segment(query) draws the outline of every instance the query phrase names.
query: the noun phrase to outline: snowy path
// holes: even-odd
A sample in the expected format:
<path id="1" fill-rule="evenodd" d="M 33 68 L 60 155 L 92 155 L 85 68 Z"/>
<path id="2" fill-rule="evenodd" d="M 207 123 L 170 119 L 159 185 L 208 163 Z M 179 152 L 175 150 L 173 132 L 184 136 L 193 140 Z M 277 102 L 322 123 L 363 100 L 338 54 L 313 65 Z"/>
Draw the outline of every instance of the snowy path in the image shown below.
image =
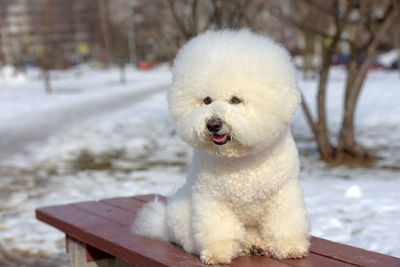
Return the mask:
<path id="1" fill-rule="evenodd" d="M 114 68 L 102 70 L 94 70 L 84 65 L 76 69 L 65 71 L 56 71 L 52 72 L 53 93 L 49 95 L 44 92 L 42 80 L 36 70 L 32 70 L 18 79 L 12 80 L 0 79 L 0 133 L 0 159 L 8 158 L 13 154 L 17 154 L 26 151 L 30 144 L 38 142 L 44 143 L 48 137 L 55 133 L 60 132 L 88 118 L 124 108 L 138 102 L 151 95 L 164 90 L 171 80 L 171 76 L 167 65 L 148 71 L 142 71 L 131 68 L 127 70 L 127 82 L 123 84 L 117 82 L 118 70 Z"/>
<path id="2" fill-rule="evenodd" d="M 42 141 L 55 132 L 65 130 L 65 128 L 84 119 L 94 116 L 107 113 L 114 110 L 120 109 L 140 101 L 149 96 L 155 93 L 165 90 L 165 86 L 160 87 L 150 88 L 138 92 L 134 91 L 105 97 L 105 96 L 96 97 L 99 99 L 88 99 L 84 102 L 79 102 L 72 105 L 63 106 L 55 110 L 45 116 L 31 118 L 28 120 L 22 120 L 6 128 L 0 128 L 0 157 L 10 156 L 11 153 L 21 152 L 29 144 L 33 142 Z"/>

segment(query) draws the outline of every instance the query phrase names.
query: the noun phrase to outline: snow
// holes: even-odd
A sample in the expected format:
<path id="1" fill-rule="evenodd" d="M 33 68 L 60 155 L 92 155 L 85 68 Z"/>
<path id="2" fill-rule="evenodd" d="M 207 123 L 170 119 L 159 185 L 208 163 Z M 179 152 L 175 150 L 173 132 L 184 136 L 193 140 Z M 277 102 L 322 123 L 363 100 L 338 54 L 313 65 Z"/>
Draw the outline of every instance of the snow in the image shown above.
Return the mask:
<path id="1" fill-rule="evenodd" d="M 348 198 L 360 198 L 362 196 L 362 192 L 359 186 L 355 185 L 352 186 L 346 190 L 345 195 Z"/>
<path id="2" fill-rule="evenodd" d="M 366 80 L 358 102 L 361 106 L 356 111 L 356 125 L 368 128 L 379 126 L 386 127 L 391 126 L 400 127 L 400 106 L 398 103 L 400 95 L 399 78 L 399 73 L 395 71 L 371 71 Z M 327 105 L 328 123 L 331 128 L 336 128 L 341 122 L 341 117 L 343 113 L 344 86 L 345 82 L 346 74 L 343 68 L 337 67 L 330 72 L 330 78 L 327 89 L 327 99 L 331 99 L 334 101 L 328 101 Z M 299 75 L 300 86 L 307 102 L 311 106 L 316 107 L 316 101 L 315 92 L 316 84 L 315 80 L 301 80 L 302 76 Z M 305 124 L 305 118 L 300 110 L 296 115 L 296 124 L 303 126 L 303 121 Z M 384 120 L 382 117 L 382 112 L 384 112 Z"/>
<path id="3" fill-rule="evenodd" d="M 20 72 L 16 72 L 15 68 L 14 67 L 10 65 L 5 65 L 7 66 L 3 66 L 0 70 L 0 82 L 7 84 L 11 84 L 20 83 L 26 81 L 26 75 Z"/>
<path id="4" fill-rule="evenodd" d="M 165 90 L 158 90 L 145 95 L 140 99 L 127 105 L 119 96 L 111 108 L 107 108 L 98 114 L 77 112 L 77 117 L 60 130 L 48 131 L 46 137 L 40 142 L 28 141 L 29 149 L 21 153 L 10 154 L 0 161 L 0 263 L 19 266 L 56 265 L 67 265 L 62 233 L 34 219 L 34 209 L 42 206 L 138 194 L 157 193 L 168 195 L 184 182 L 192 150 L 177 137 L 168 113 Z M 400 193 L 399 117 L 400 81 L 397 72 L 378 72 L 371 72 L 360 100 L 356 116 L 358 137 L 362 144 L 382 158 L 379 162 L 369 168 L 357 167 L 332 167 L 318 160 L 312 136 L 301 112 L 297 112 L 293 126 L 293 133 L 300 152 L 302 165 L 301 184 L 304 189 L 307 208 L 312 227 L 312 235 L 400 257 L 399 229 L 400 219 Z M 54 88 L 80 88 L 79 94 L 54 94 L 51 101 L 45 101 L 49 96 L 43 92 L 42 83 L 32 71 L 18 81 L 10 79 L 0 85 L 0 107 L 7 115 L 0 111 L 1 120 L 9 122 L 0 126 L 4 129 L 15 127 L 15 120 L 32 121 L 36 116 L 50 119 L 48 115 L 59 111 L 95 105 L 90 99 L 96 95 L 106 103 L 114 94 L 121 95 L 132 90 L 133 95 L 141 94 L 153 86 L 165 88 L 170 81 L 170 73 L 167 67 L 150 71 L 128 70 L 128 81 L 126 85 L 118 84 L 118 70 L 93 70 L 85 66 L 78 69 L 55 73 Z M 340 122 L 342 91 L 344 71 L 336 67 L 331 73 L 327 97 L 334 100 L 328 106 L 330 128 L 334 129 Z M 299 74 L 300 85 L 308 103 L 314 105 L 316 80 L 303 80 Z M 82 74 L 79 79 L 73 74 L 79 70 Z M 123 105 L 118 108 L 117 101 L 122 101 Z M 30 128 L 25 129 L 28 140 Z M 38 102 L 34 105 L 30 100 Z"/>
<path id="5" fill-rule="evenodd" d="M 393 190 L 391 187 L 398 188 L 398 180 L 384 180 L 380 181 L 372 180 L 362 180 L 358 181 L 350 180 L 343 180 L 332 178 L 322 180 L 306 179 L 302 180 L 302 184 L 305 190 L 306 202 L 310 219 L 312 223 L 312 234 L 335 241 L 348 244 L 366 249 L 396 256 L 399 257 L 399 233 L 395 226 L 399 224 L 399 209 L 398 204 L 400 200 L 397 190 Z M 357 185 L 353 185 L 356 181 Z"/>
<path id="6" fill-rule="evenodd" d="M 387 68 L 390 68 L 393 63 L 397 61 L 398 57 L 400 56 L 399 51 L 399 50 L 394 49 L 387 52 L 379 54 L 377 57 L 378 62 L 380 63 Z"/>
<path id="7" fill-rule="evenodd" d="M 0 135 L 8 137 L 0 141 L 0 156 L 13 152 L 21 150 L 28 141 L 38 141 L 44 139 L 50 134 L 75 123 L 76 119 L 106 112 L 133 103 L 147 94 L 159 89 L 169 83 L 171 79 L 170 73 L 166 70 L 167 66 L 162 66 L 150 72 L 137 70 L 130 67 L 127 68 L 127 78 L 128 82 L 123 84 L 119 82 L 119 73 L 117 69 L 92 69 L 87 64 L 67 71 L 51 71 L 53 94 L 46 94 L 43 82 L 37 69 L 28 69 L 27 74 L 20 74 L 13 80 L 9 78 L 12 72 L 8 66 L 4 72 L 8 73 L 2 81 L 0 76 L 1 91 L 0 104 Z M 30 129 L 29 136 L 26 136 L 25 129 Z M 21 75 L 25 78 L 20 79 Z"/>

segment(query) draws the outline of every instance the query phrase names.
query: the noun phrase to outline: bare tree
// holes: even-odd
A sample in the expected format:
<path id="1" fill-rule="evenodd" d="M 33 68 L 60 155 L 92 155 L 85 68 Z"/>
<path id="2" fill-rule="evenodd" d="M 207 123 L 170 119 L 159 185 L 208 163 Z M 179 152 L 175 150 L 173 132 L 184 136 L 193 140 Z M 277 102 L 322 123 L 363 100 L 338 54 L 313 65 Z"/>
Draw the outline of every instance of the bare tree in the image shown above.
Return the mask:
<path id="1" fill-rule="evenodd" d="M 131 52 L 133 49 L 135 44 L 131 41 L 134 34 L 134 28 L 132 15 L 134 6 L 132 0 L 117 0 L 113 1 L 107 0 L 98 0 L 99 20 L 101 27 L 101 34 L 106 53 L 108 57 L 109 62 L 118 65 L 120 72 L 120 83 L 126 83 L 126 63 L 130 61 L 133 52 Z"/>
<path id="2" fill-rule="evenodd" d="M 168 0 L 170 10 L 175 23 L 177 26 L 184 41 L 186 41 L 194 36 L 210 27 L 215 29 L 232 28 L 244 28 L 242 27 L 254 28 L 257 16 L 263 12 L 265 5 L 265 1 L 256 0 L 252 1 L 242 0 L 214 0 L 204 1 L 192 0 L 188 1 L 182 0 Z"/>
<path id="3" fill-rule="evenodd" d="M 107 55 L 108 56 L 110 61 L 112 61 L 111 56 L 112 58 L 112 39 L 110 30 L 109 13 L 108 7 L 110 3 L 106 0 L 97 0 L 99 8 L 98 7 L 99 12 L 99 16 L 101 28 L 101 32 L 103 40 Z"/>
<path id="4" fill-rule="evenodd" d="M 198 0 L 180 1 L 182 0 L 175 1 L 177 0 L 168 0 L 169 7 L 175 22 L 182 36 L 187 40 L 197 35 L 199 31 L 204 30 L 200 28 L 199 17 L 199 5 L 201 4 Z"/>
<path id="5" fill-rule="evenodd" d="M 10 2 L 6 0 L 0 0 L 0 38 L 2 46 L 1 48 L 0 55 L 0 64 L 7 62 L 8 57 L 9 59 L 8 45 L 7 18 L 7 10 Z"/>
<path id="6" fill-rule="evenodd" d="M 254 29 L 257 21 L 257 17 L 263 12 L 266 6 L 265 1 L 258 1 L 236 0 L 217 0 L 215 1 L 210 1 L 210 24 L 218 29 L 227 28 L 241 28 L 246 27 Z"/>
<path id="7" fill-rule="evenodd" d="M 397 58 L 396 65 L 400 75 L 400 28 L 397 27 L 393 29 L 394 41 L 394 46 L 397 51 Z M 400 25 L 400 17 L 399 18 L 398 16 L 396 25 Z"/>
<path id="8" fill-rule="evenodd" d="M 372 1 L 360 1 L 360 5 L 358 9 L 359 17 L 354 23 L 358 34 L 355 34 L 353 38 L 349 40 L 352 56 L 349 64 L 345 95 L 344 115 L 340 132 L 337 150 L 337 159 L 340 161 L 345 160 L 349 157 L 365 158 L 369 155 L 359 147 L 357 145 L 355 140 L 354 115 L 358 98 L 369 69 L 372 63 L 379 44 L 383 38 L 395 21 L 400 11 L 397 0 L 390 1 L 383 9 L 384 11 L 383 16 L 377 18 L 373 13 L 376 7 Z M 358 55 L 365 55 L 362 61 L 358 60 Z M 365 37 L 361 36 L 361 32 L 365 32 Z"/>
<path id="9" fill-rule="evenodd" d="M 42 51 L 41 64 L 40 64 L 42 71 L 45 84 L 45 89 L 48 94 L 52 93 L 52 89 L 50 79 L 50 71 L 52 67 L 52 58 L 54 53 L 53 48 L 54 50 L 52 39 L 52 23 L 53 19 L 52 4 L 52 0 L 45 0 L 42 11 L 41 23 Z"/>
<path id="10" fill-rule="evenodd" d="M 266 1 L 260 0 L 253 0 L 251 1 L 243 0 L 155 0 L 151 1 L 139 0 L 135 10 L 135 31 L 137 43 L 137 54 L 139 59 L 167 61 L 172 59 L 178 50 L 187 40 L 208 29 L 239 28 L 245 27 L 259 31 L 264 29 L 266 24 L 261 22 L 265 19 L 266 8 Z"/>
<path id="11" fill-rule="evenodd" d="M 321 37 L 323 50 L 322 63 L 319 72 L 319 80 L 317 94 L 317 119 L 313 118 L 307 103 L 303 101 L 302 106 L 317 142 L 319 152 L 323 160 L 331 162 L 344 163 L 351 161 L 360 162 L 365 162 L 371 159 L 370 155 L 355 142 L 354 115 L 358 98 L 379 44 L 394 22 L 399 13 L 399 4 L 397 0 L 379 1 L 366 0 L 360 1 L 347 1 L 345 5 L 341 5 L 342 1 L 336 0 L 322 3 L 318 1 L 310 0 L 301 0 L 301 3 L 309 8 L 316 9 L 325 16 L 330 25 L 320 28 L 317 23 L 311 24 L 301 18 L 289 17 L 276 10 L 275 15 L 285 22 L 296 27 L 305 32 L 313 32 Z M 329 138 L 329 130 L 327 125 L 326 102 L 326 91 L 329 71 L 332 63 L 332 57 L 336 52 L 340 42 L 347 42 L 351 48 L 351 58 L 347 68 L 347 75 L 345 91 L 344 110 L 337 146 L 333 145 Z M 383 15 L 377 16 L 377 10 L 381 10 Z M 364 57 L 361 61 L 360 56 Z"/>
<path id="12" fill-rule="evenodd" d="M 171 32 L 175 37 L 177 49 L 188 40 L 209 28 L 214 29 L 232 28 L 235 29 L 246 27 L 254 30 L 256 28 L 257 18 L 263 13 L 265 5 L 265 1 L 259 0 L 248 1 L 246 0 L 210 0 L 206 1 L 190 0 L 168 0 L 168 9 L 170 12 L 169 16 L 173 17 L 173 24 L 176 30 L 177 31 Z"/>

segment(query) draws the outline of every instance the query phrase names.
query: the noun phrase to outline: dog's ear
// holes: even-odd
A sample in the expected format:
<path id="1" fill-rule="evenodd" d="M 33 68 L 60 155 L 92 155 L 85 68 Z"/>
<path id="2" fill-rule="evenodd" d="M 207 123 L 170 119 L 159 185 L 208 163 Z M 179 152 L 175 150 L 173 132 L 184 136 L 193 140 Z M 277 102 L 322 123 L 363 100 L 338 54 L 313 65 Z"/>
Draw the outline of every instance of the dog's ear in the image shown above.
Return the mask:
<path id="1" fill-rule="evenodd" d="M 290 124 L 301 102 L 301 93 L 296 82 L 292 76 L 291 81 L 287 81 L 283 86 L 282 84 L 277 88 L 273 88 L 273 85 L 269 84 L 268 83 L 264 85 L 264 91 L 268 92 L 263 95 L 259 95 L 258 94 L 259 98 L 255 100 L 257 107 L 265 113 L 265 115 L 272 115 L 278 118 L 283 123 L 286 125 Z"/>
<path id="2" fill-rule="evenodd" d="M 302 100 L 302 96 L 298 86 L 296 83 L 296 88 L 292 88 L 291 90 L 294 91 L 287 95 L 287 100 L 285 104 L 286 109 L 285 111 L 287 115 L 286 116 L 287 120 L 288 119 L 287 123 L 290 123 L 294 116 Z"/>

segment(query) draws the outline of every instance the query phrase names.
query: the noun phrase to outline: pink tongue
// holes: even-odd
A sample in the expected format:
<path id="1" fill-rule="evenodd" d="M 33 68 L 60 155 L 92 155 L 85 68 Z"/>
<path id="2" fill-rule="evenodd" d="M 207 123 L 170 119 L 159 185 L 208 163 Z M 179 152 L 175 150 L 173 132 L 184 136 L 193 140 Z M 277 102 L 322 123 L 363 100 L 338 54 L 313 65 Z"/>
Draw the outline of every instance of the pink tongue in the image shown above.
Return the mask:
<path id="1" fill-rule="evenodd" d="M 226 134 L 224 135 L 213 134 L 213 141 L 214 141 L 218 143 L 222 142 L 226 140 L 227 136 Z"/>

